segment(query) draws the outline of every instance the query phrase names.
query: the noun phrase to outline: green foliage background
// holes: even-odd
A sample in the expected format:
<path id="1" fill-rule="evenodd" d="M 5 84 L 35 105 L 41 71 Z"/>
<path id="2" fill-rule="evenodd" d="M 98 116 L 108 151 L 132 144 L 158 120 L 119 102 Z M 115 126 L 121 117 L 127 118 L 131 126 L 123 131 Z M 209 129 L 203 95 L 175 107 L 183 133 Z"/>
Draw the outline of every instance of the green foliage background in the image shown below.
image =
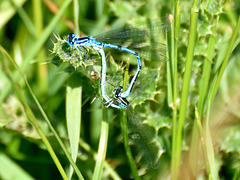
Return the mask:
<path id="1" fill-rule="evenodd" d="M 71 177 L 75 179 L 128 179 L 132 177 L 146 179 L 186 179 L 190 178 L 217 179 L 240 179 L 240 158 L 239 81 L 240 67 L 239 58 L 239 23 L 240 2 L 236 0 L 220 1 L 167 1 L 163 0 L 135 1 L 86 0 L 76 1 L 68 0 L 64 1 L 36 0 L 32 1 L 20 0 L 1 0 L 0 5 L 0 118 L 0 179 L 67 179 Z M 148 87 L 132 104 L 139 115 L 155 133 L 164 150 L 160 160 L 160 166 L 156 169 L 143 169 L 139 164 L 135 165 L 128 162 L 123 143 L 120 125 L 120 120 L 124 117 L 124 113 L 112 108 L 102 108 L 102 104 L 97 100 L 91 103 L 97 87 L 99 87 L 99 80 L 94 81 L 89 74 L 91 70 L 100 71 L 101 65 L 98 61 L 91 66 L 89 61 L 75 69 L 67 63 L 63 63 L 52 53 L 54 45 L 59 40 L 54 35 L 64 38 L 71 32 L 83 35 L 95 35 L 133 21 L 137 19 L 157 19 L 161 17 L 168 17 L 165 22 L 170 29 L 167 33 L 169 50 L 168 55 L 169 61 L 162 64 L 159 75 L 153 81 L 146 74 L 151 71 L 150 67 L 155 65 L 153 61 L 145 62 L 140 78 L 140 85 L 151 81 Z M 134 74 L 136 62 L 129 60 L 132 67 L 128 74 L 124 70 L 126 63 L 109 58 L 108 64 L 113 72 L 119 72 L 112 74 L 108 71 L 109 79 L 114 78 L 113 82 L 119 81 L 117 75 Z M 133 95 L 140 90 L 136 86 Z M 168 14 L 173 14 L 173 22 Z"/>

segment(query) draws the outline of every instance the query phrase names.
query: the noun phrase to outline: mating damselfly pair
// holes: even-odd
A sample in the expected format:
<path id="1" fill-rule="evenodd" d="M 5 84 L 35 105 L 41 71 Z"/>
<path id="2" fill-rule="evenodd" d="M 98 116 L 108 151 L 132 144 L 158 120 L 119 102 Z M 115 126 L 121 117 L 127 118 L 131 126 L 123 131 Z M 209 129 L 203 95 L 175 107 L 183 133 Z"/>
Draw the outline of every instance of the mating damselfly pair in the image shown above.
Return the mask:
<path id="1" fill-rule="evenodd" d="M 102 63 L 101 82 L 101 94 L 105 101 L 105 105 L 108 107 L 111 106 L 117 108 L 124 108 L 128 106 L 128 102 L 126 98 L 129 96 L 132 91 L 137 78 L 138 77 L 142 67 L 142 59 L 161 62 L 167 61 L 166 52 L 167 54 L 168 49 L 165 43 L 166 41 L 166 33 L 169 27 L 164 23 L 162 23 L 163 18 L 159 20 L 154 20 L 137 23 L 133 25 L 126 25 L 122 28 L 114 30 L 95 36 L 79 37 L 75 37 L 76 34 L 70 33 L 66 41 L 72 49 L 78 52 L 73 55 L 67 55 L 69 60 L 74 62 L 79 61 L 75 59 L 83 60 L 81 63 L 85 63 L 84 59 L 89 58 L 89 50 L 86 49 L 86 47 L 91 47 L 95 50 L 100 54 Z M 105 86 L 106 78 L 105 80 L 107 69 L 106 63 L 105 52 L 101 49 L 107 49 L 105 48 L 118 50 L 122 54 L 127 54 L 135 56 L 135 61 L 137 64 L 137 68 L 134 75 L 125 91 L 124 92 L 121 84 L 118 88 L 114 89 L 114 93 L 112 98 L 108 98 L 108 96 L 105 92 Z"/>
<path id="2" fill-rule="evenodd" d="M 133 128 L 130 129 L 135 129 L 134 134 L 138 136 L 135 140 L 139 139 L 136 143 L 142 147 L 142 151 L 144 148 L 145 158 L 149 160 L 149 164 L 153 166 L 157 164 L 158 160 L 161 153 L 155 151 L 153 147 L 149 148 L 150 144 L 150 139 L 153 134 L 146 130 L 145 125 L 140 122 L 129 106 L 129 102 L 126 98 L 133 94 L 133 89 L 140 72 L 141 72 L 143 60 L 146 60 L 144 64 L 150 61 L 163 62 L 167 61 L 166 54 L 168 50 L 166 43 L 166 33 L 169 27 L 160 20 L 151 20 L 131 25 L 127 25 L 122 28 L 108 32 L 95 36 L 77 37 L 72 33 L 69 34 L 66 42 L 71 49 L 69 52 L 64 52 L 62 56 L 65 60 L 74 63 L 76 68 L 80 64 L 84 64 L 86 59 L 91 58 L 88 47 L 92 47 L 95 51 L 99 53 L 101 60 L 101 81 L 100 85 L 101 89 L 101 95 L 104 100 L 103 104 L 107 107 L 111 106 L 118 109 L 129 109 L 129 122 Z M 122 54 L 127 54 L 127 57 L 132 55 L 135 60 L 137 67 L 135 72 L 126 90 L 124 92 L 121 85 L 114 89 L 110 96 L 106 93 L 106 89 L 107 80 L 106 80 L 108 68 L 105 53 L 105 49 L 115 50 Z M 155 76 L 150 77 L 149 81 L 154 81 Z M 147 86 L 146 85 L 140 83 L 140 86 Z M 57 54 L 62 54 L 58 50 Z"/>

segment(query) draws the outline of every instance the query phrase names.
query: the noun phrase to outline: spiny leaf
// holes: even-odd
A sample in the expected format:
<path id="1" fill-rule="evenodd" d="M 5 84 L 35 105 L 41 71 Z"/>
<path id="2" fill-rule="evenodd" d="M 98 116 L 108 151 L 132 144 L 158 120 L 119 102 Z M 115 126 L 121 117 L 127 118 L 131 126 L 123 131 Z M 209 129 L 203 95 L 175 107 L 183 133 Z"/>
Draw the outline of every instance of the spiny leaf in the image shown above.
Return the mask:
<path id="1" fill-rule="evenodd" d="M 94 64 L 94 60 L 98 59 L 99 57 L 99 55 L 94 51 L 90 48 L 87 49 L 87 52 L 82 51 L 78 50 L 74 45 L 73 47 L 69 46 L 66 40 L 62 40 L 61 38 L 57 37 L 57 42 L 53 44 L 55 45 L 53 46 L 52 53 L 56 55 L 53 58 L 53 63 L 58 65 L 65 62 L 69 63 L 72 66 L 76 69 L 80 67 L 87 68 L 85 67 L 91 66 Z M 90 61 L 88 57 L 91 57 L 91 61 Z M 87 53 L 89 54 L 84 54 Z"/>
<path id="2" fill-rule="evenodd" d="M 159 71 L 154 69 L 149 69 L 149 70 L 139 76 L 139 77 L 131 94 L 131 98 L 130 102 L 133 107 L 134 107 L 141 104 L 145 101 L 147 100 L 151 100 L 154 101 L 154 99 L 155 95 L 159 93 L 157 90 L 157 81 L 159 78 Z"/>

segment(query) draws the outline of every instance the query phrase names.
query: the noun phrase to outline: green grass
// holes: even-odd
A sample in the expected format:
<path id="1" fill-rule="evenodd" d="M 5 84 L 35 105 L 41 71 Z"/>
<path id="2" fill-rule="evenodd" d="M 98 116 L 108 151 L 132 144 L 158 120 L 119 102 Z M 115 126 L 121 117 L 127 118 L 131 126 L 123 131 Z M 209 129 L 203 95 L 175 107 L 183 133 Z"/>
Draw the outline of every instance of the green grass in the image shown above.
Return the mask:
<path id="1" fill-rule="evenodd" d="M 0 163 L 0 178 L 7 179 L 14 177 L 44 179 L 60 178 L 65 179 L 128 179 L 132 177 L 136 179 L 187 179 L 191 178 L 218 179 L 239 179 L 240 156 L 239 89 L 240 56 L 239 49 L 240 4 L 237 0 L 221 1 L 166 1 L 162 0 L 144 1 L 105 1 L 69 0 L 61 2 L 57 1 L 31 1 L 2 0 L 0 4 L 0 76 L 0 122 L 1 126 L 0 137 L 1 160 L 5 163 Z M 71 48 L 65 45 L 61 39 L 66 38 L 68 33 L 94 35 L 136 20 L 159 18 L 165 16 L 169 17 L 164 23 L 168 24 L 168 31 L 165 38 L 169 50 L 166 55 L 170 61 L 161 64 L 156 68 L 156 62 L 152 61 L 142 60 L 143 67 L 139 78 L 140 86 L 136 85 L 129 99 L 134 98 L 136 93 L 142 91 L 131 104 L 135 110 L 157 137 L 150 143 L 159 142 L 163 148 L 159 147 L 160 167 L 145 169 L 143 165 L 137 161 L 138 156 L 131 148 L 127 134 L 127 118 L 126 113 L 112 108 L 104 108 L 97 98 L 92 104 L 93 94 L 99 94 L 100 79 L 94 81 L 90 75 L 91 70 L 101 74 L 101 64 L 98 60 L 98 54 L 90 48 L 91 59 L 80 61 L 76 58 L 69 59 L 69 55 L 63 52 L 71 52 Z M 106 51 L 108 71 L 107 75 L 109 84 L 126 87 L 129 77 L 134 74 L 136 65 L 135 58 L 130 56 L 112 56 Z M 113 85 L 107 85 L 108 96 L 112 94 Z M 14 176 L 5 167 L 14 168 Z M 173 22 L 170 18 L 168 13 L 173 15 Z M 157 76 L 151 75 L 158 72 Z"/>

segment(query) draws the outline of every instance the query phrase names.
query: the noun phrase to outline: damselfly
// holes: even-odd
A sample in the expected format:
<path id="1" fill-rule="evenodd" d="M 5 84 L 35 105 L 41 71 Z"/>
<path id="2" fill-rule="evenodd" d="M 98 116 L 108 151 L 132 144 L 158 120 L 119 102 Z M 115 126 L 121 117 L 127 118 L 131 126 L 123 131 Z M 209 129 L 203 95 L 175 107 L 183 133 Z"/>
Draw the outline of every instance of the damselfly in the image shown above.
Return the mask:
<path id="1" fill-rule="evenodd" d="M 137 62 L 137 69 L 126 91 L 122 92 L 122 90 L 119 86 L 116 96 L 124 99 L 129 96 L 132 91 L 133 87 L 138 76 L 141 70 L 141 61 L 140 56 L 149 58 L 153 60 L 157 60 L 166 61 L 167 59 L 164 53 L 168 52 L 167 51 L 167 47 L 164 43 L 160 43 L 165 41 L 165 34 L 167 29 L 167 25 L 162 23 L 160 20 L 151 21 L 143 23 L 137 24 L 134 26 L 127 25 L 119 30 L 115 30 L 108 32 L 92 37 L 93 36 L 75 38 L 75 34 L 71 33 L 68 36 L 67 41 L 68 45 L 76 48 L 80 56 L 87 57 L 88 49 L 84 48 L 89 46 L 96 50 L 102 55 L 101 49 L 106 48 L 110 48 L 115 49 L 132 54 L 132 55 L 136 56 Z M 102 67 L 107 68 L 108 67 Z"/>
<path id="2" fill-rule="evenodd" d="M 119 109 L 123 109 L 127 111 L 128 123 L 127 121 L 128 127 L 128 133 L 132 143 L 137 151 L 137 152 L 141 154 L 141 158 L 144 166 L 145 165 L 148 167 L 158 167 L 159 163 L 159 159 L 164 151 L 162 146 L 158 141 L 156 135 L 142 119 L 134 110 L 131 105 L 132 104 L 131 100 L 130 102 L 125 98 L 118 96 L 119 92 L 123 91 L 121 86 L 113 90 L 113 96 L 109 97 L 106 93 L 106 69 L 104 64 L 106 63 L 105 54 L 100 51 L 102 54 L 102 78 L 101 87 L 102 95 L 106 102 L 104 103 L 107 107 L 111 106 Z M 136 85 L 134 92 L 130 94 L 133 96 L 133 100 L 143 97 L 143 101 L 147 99 L 153 99 L 157 93 L 156 88 L 156 82 L 159 76 L 159 70 L 150 70 L 141 75 L 138 79 L 138 81 L 143 82 L 139 84 L 140 88 Z M 150 93 L 150 96 L 145 95 Z"/>
<path id="3" fill-rule="evenodd" d="M 111 103 L 107 105 L 117 108 L 124 109 L 127 113 L 127 117 L 128 133 L 130 141 L 129 141 L 133 146 L 140 158 L 136 158 L 142 163 L 139 163 L 145 167 L 157 168 L 160 164 L 159 160 L 161 156 L 164 151 L 164 149 L 161 144 L 158 140 L 156 133 L 153 128 L 150 127 L 147 122 L 143 120 L 143 118 L 138 115 L 132 107 L 133 102 L 129 101 L 125 98 L 115 96 L 119 90 L 119 87 L 114 90 L 114 96 L 110 98 Z M 159 76 L 156 74 L 157 70 L 149 70 L 149 72 L 146 72 L 139 77 L 138 80 L 145 79 L 145 83 L 148 81 L 147 85 L 145 84 L 145 88 L 142 84 L 142 89 L 140 83 L 140 88 L 136 90 L 137 86 L 135 88 L 134 93 L 138 91 L 137 97 L 133 97 L 133 101 L 138 100 L 146 94 L 151 94 L 147 99 L 153 99 L 154 95 L 158 92 L 153 90 L 156 88 L 156 80 Z M 135 94 L 131 93 L 131 95 L 132 96 Z M 143 97 L 142 102 L 144 101 Z"/>

